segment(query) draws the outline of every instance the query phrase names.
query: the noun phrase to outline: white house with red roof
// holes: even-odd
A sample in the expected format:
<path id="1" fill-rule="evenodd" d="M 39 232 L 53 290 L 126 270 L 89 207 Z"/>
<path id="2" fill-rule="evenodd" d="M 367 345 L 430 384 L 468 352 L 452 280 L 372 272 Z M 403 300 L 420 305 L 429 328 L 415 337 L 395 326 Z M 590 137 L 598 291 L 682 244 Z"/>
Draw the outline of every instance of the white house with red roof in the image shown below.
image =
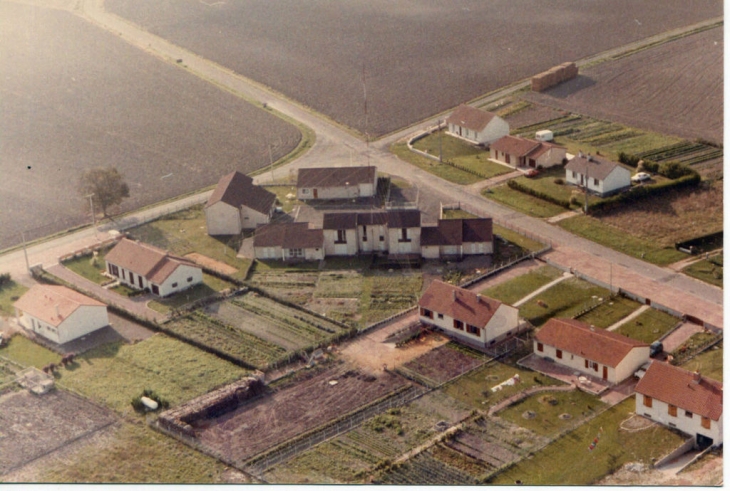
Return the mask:
<path id="1" fill-rule="evenodd" d="M 268 224 L 275 209 L 276 195 L 259 186 L 253 184 L 253 180 L 248 176 L 237 171 L 234 171 L 222 177 L 204 207 L 208 235 L 238 235 L 245 229 L 254 229 L 259 225 Z"/>
<path id="2" fill-rule="evenodd" d="M 562 164 L 563 160 L 566 156 L 566 148 L 555 144 L 511 135 L 507 135 L 490 144 L 490 158 L 495 161 L 509 165 L 516 168 L 521 167 L 527 167 L 534 168 L 541 167 L 546 168 Z"/>
<path id="3" fill-rule="evenodd" d="M 612 332 L 591 326 L 577 320 L 552 318 L 534 335 L 534 353 L 541 357 L 550 359 L 559 364 L 594 377 L 602 379 L 611 384 L 616 384 L 631 376 L 638 368 L 649 360 L 649 344 Z"/>
<path id="4" fill-rule="evenodd" d="M 173 255 L 168 252 L 148 244 L 124 238 L 105 256 L 107 272 L 112 276 L 119 279 L 120 283 L 138 290 L 149 289 L 153 294 L 164 297 L 191 287 L 203 282 L 203 276 L 202 269 L 193 262 L 185 258 Z"/>
<path id="5" fill-rule="evenodd" d="M 456 108 L 454 111 L 446 120 L 449 133 L 460 138 L 479 144 L 486 143 L 490 143 L 504 136 L 509 134 L 509 124 L 503 119 L 492 113 L 463 104 Z"/>
<path id="6" fill-rule="evenodd" d="M 15 312 L 18 323 L 26 329 L 35 333 L 57 344 L 63 344 L 109 325 L 107 306 L 103 303 L 63 286 L 47 285 L 35 285 L 14 303 Z"/>
<path id="7" fill-rule="evenodd" d="M 698 446 L 705 447 L 722 443 L 723 439 L 722 417 L 723 401 L 723 383 L 702 376 L 699 372 L 691 372 L 663 362 L 653 361 L 635 388 L 636 396 L 636 414 L 644 416 L 652 420 L 679 430 L 695 437 Z"/>
<path id="8" fill-rule="evenodd" d="M 519 327 L 519 316 L 518 309 L 494 299 L 449 284 L 438 280 L 434 280 L 419 300 L 419 319 L 424 324 L 440 328 L 447 333 L 467 342 L 485 347 L 492 345 L 516 333 Z"/>

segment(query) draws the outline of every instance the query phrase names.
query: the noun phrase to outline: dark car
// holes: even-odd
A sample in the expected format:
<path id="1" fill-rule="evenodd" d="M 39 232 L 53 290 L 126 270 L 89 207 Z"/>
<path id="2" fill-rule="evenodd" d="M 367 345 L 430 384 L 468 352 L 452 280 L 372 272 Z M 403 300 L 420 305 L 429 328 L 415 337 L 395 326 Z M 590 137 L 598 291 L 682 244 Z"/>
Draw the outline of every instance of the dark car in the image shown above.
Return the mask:
<path id="1" fill-rule="evenodd" d="M 525 171 L 525 176 L 529 178 L 532 178 L 537 176 L 540 174 L 539 170 L 535 169 L 531 169 L 526 172 Z"/>

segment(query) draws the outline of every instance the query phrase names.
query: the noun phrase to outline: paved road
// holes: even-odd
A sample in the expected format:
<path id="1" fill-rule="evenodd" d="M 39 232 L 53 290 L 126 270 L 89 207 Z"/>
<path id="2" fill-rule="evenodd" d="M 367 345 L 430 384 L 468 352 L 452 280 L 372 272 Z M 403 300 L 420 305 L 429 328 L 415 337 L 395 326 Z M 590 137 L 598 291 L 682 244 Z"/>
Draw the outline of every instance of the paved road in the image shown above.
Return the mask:
<path id="1" fill-rule="evenodd" d="M 418 128 L 409 128 L 375 142 L 364 142 L 345 129 L 250 80 L 149 33 L 103 10 L 103 0 L 82 0 L 76 13 L 96 24 L 117 34 L 123 39 L 157 57 L 256 103 L 266 102 L 268 106 L 310 127 L 317 135 L 316 143 L 309 152 L 294 162 L 258 177 L 257 182 L 290 177 L 295 169 L 308 166 L 353 165 L 375 164 L 380 171 L 404 178 L 415 185 L 432 199 L 447 202 L 462 201 L 482 213 L 532 232 L 549 240 L 555 249 L 550 255 L 554 261 L 568 267 L 580 266 L 579 271 L 607 282 L 610 275 L 614 285 L 623 287 L 645 297 L 653 298 L 659 295 L 662 305 L 681 306 L 683 312 L 696 316 L 718 327 L 722 326 L 722 290 L 664 268 L 658 267 L 578 237 L 541 219 L 527 216 L 481 197 L 477 189 L 458 186 L 401 161 L 387 150 L 389 145 L 399 138 L 416 132 Z M 92 231 L 85 230 L 30 249 L 31 263 L 53 261 L 55 257 L 81 244 L 96 241 Z M 22 274 L 25 265 L 21 250 L 0 258 L 0 271 Z M 519 84 L 492 94 L 481 102 L 496 100 L 520 88 Z M 631 44 L 630 50 L 636 49 L 642 42 Z M 684 30 L 692 30 L 697 26 L 690 26 Z M 655 43 L 655 38 L 643 42 Z"/>

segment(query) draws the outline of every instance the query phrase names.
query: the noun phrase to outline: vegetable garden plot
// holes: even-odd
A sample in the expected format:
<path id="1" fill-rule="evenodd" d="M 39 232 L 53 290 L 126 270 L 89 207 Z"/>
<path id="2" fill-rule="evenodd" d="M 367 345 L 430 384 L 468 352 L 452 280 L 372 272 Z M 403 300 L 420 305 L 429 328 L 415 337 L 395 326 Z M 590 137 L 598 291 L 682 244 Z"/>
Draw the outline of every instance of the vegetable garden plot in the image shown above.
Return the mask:
<path id="1" fill-rule="evenodd" d="M 320 274 L 313 297 L 355 298 L 361 296 L 363 279 L 362 275 L 356 272 L 341 271 L 339 272 L 327 272 Z"/>
<path id="2" fill-rule="evenodd" d="M 410 385 L 406 380 L 395 374 L 384 372 L 376 377 L 338 366 L 308 380 L 256 400 L 218 418 L 199 422 L 196 434 L 201 444 L 211 450 L 221 454 L 231 461 L 241 463 L 304 432 L 314 429 Z"/>
<path id="3" fill-rule="evenodd" d="M 379 480 L 382 484 L 409 485 L 476 485 L 475 479 L 468 474 L 435 458 L 426 451 L 409 460 L 402 464 L 398 464 L 383 474 Z"/>
<path id="4" fill-rule="evenodd" d="M 431 387 L 435 387 L 485 363 L 488 359 L 484 356 L 465 349 L 461 349 L 452 342 L 433 350 L 403 365 L 399 369 L 404 375 L 413 377 Z"/>
<path id="5" fill-rule="evenodd" d="M 363 283 L 360 310 L 363 317 L 362 322 L 366 324 L 380 320 L 416 304 L 421 293 L 423 282 L 421 273 L 388 273 L 379 275 L 366 276 Z"/>

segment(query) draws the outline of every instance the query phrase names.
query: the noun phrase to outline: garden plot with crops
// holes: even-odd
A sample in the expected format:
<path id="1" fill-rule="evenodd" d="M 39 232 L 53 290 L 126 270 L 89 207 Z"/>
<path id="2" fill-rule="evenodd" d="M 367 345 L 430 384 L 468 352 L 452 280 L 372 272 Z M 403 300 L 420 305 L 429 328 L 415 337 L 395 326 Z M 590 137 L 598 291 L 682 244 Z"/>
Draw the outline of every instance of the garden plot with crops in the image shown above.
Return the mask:
<path id="1" fill-rule="evenodd" d="M 241 464 L 255 456 L 303 433 L 317 428 L 383 398 L 410 387 L 410 382 L 395 374 L 383 372 L 376 376 L 368 375 L 343 365 L 339 365 L 297 384 L 257 399 L 217 418 L 195 422 L 196 437 L 203 446 L 212 451 L 222 454 L 227 460 Z"/>
<path id="2" fill-rule="evenodd" d="M 430 387 L 436 387 L 456 377 L 485 363 L 488 359 L 485 355 L 453 343 L 450 343 L 439 347 L 401 366 L 397 370 L 405 376 L 416 380 Z"/>
<path id="3" fill-rule="evenodd" d="M 319 276 L 319 272 L 315 270 L 299 272 L 295 271 L 284 271 L 273 269 L 264 269 L 259 267 L 259 263 L 256 263 L 253 275 L 250 280 L 251 284 L 287 301 L 300 305 L 303 305 L 311 299 L 317 286 Z"/>
<path id="4" fill-rule="evenodd" d="M 434 457 L 431 451 L 426 451 L 403 463 L 395 465 L 377 479 L 377 483 L 392 485 L 476 485 L 476 481 L 471 475 Z"/>

